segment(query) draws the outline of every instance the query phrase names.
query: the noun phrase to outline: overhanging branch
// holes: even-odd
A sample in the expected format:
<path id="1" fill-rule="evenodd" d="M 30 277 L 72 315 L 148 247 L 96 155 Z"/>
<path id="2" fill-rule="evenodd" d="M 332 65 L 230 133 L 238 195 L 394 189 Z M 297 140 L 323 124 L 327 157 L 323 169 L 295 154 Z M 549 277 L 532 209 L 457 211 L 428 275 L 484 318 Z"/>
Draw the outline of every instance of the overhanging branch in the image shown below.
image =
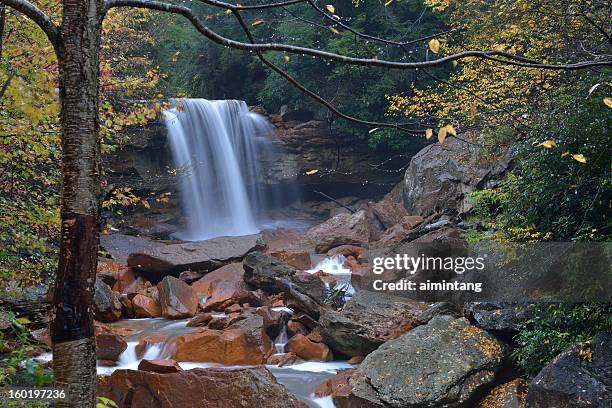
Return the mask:
<path id="1" fill-rule="evenodd" d="M 39 26 L 45 33 L 56 50 L 58 49 L 59 41 L 59 29 L 44 12 L 34 5 L 26 0 L 0 0 L 0 3 L 4 4 L 25 15 Z"/>
<path id="2" fill-rule="evenodd" d="M 320 50 L 304 47 L 275 43 L 256 43 L 252 44 L 236 41 L 220 35 L 205 25 L 190 8 L 162 2 L 149 0 L 110 0 L 106 2 L 106 10 L 117 7 L 129 7 L 149 9 L 182 15 L 190 21 L 199 32 L 217 44 L 240 50 L 257 52 L 272 51 L 279 51 L 294 54 L 307 55 L 327 60 L 354 65 L 380 67 L 394 69 L 410 69 L 431 67 L 443 65 L 453 61 L 470 57 L 490 60 L 509 65 L 515 65 L 523 67 L 553 70 L 574 70 L 604 66 L 612 66 L 612 60 L 591 61 L 567 64 L 547 64 L 501 51 L 494 50 L 486 51 L 465 51 L 429 61 L 413 62 L 406 62 L 382 60 L 374 58 L 357 58 Z M 232 6 L 231 11 L 238 10 L 236 6 Z M 227 8 L 224 2 L 223 7 Z"/>

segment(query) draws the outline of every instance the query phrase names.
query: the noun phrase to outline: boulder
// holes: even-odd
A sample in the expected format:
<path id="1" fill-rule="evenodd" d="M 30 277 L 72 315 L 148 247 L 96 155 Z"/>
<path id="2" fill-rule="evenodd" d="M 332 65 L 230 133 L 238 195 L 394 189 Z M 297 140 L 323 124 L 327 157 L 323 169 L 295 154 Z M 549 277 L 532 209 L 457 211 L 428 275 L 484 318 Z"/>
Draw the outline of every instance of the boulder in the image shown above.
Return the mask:
<path id="1" fill-rule="evenodd" d="M 113 322 L 119 320 L 121 316 L 122 305 L 121 304 L 116 293 L 105 283 L 102 280 L 96 279 L 95 286 L 94 299 L 93 297 L 95 319 L 104 322 Z"/>
<path id="2" fill-rule="evenodd" d="M 137 294 L 131 301 L 135 316 L 139 318 L 146 317 L 151 318 L 158 317 L 162 316 L 162 312 L 161 307 L 159 302 L 149 297 L 139 294 Z"/>
<path id="3" fill-rule="evenodd" d="M 464 307 L 464 315 L 474 324 L 486 330 L 514 334 L 518 333 L 520 323 L 531 318 L 533 314 L 530 310 L 528 304 L 504 302 L 488 302 L 468 302 Z"/>
<path id="4" fill-rule="evenodd" d="M 175 277 L 167 276 L 158 284 L 159 298 L 161 308 L 162 316 L 167 318 L 176 319 L 191 317 L 195 315 L 198 305 L 198 299 L 195 293 L 189 285 Z"/>
<path id="5" fill-rule="evenodd" d="M 260 235 L 255 235 L 228 237 L 220 237 L 198 242 L 190 242 L 145 248 L 139 251 L 135 251 L 130 254 L 127 261 L 128 265 L 137 269 L 160 275 L 164 275 L 181 272 L 187 270 L 206 270 L 215 269 L 225 264 L 240 260 L 251 251 L 262 249 L 265 245 Z"/>
<path id="6" fill-rule="evenodd" d="M 197 293 L 198 297 L 206 296 L 210 296 L 210 287 L 213 281 L 236 282 L 244 282 L 244 271 L 242 263 L 230 263 L 204 275 L 201 279 L 195 281 L 192 285 L 193 290 Z"/>
<path id="7" fill-rule="evenodd" d="M 368 251 L 366 249 L 358 246 L 352 245 L 341 245 L 331 249 L 327 251 L 327 256 L 331 257 L 334 256 L 341 255 L 347 257 L 352 256 L 356 259 L 358 259 Z"/>
<path id="8" fill-rule="evenodd" d="M 272 349 L 272 343 L 265 330 L 265 322 L 263 317 L 255 314 L 248 314 L 241 320 L 222 330 L 216 330 L 208 328 L 201 328 L 193 332 L 179 335 L 172 338 L 168 341 L 169 350 L 173 350 L 172 358 L 178 361 L 211 362 L 230 365 L 249 365 L 264 364 Z"/>
<path id="9" fill-rule="evenodd" d="M 213 281 L 209 290 L 211 294 L 202 308 L 203 312 L 218 310 L 222 311 L 229 306 L 236 304 L 241 305 L 246 303 L 253 307 L 261 306 L 265 301 L 265 296 L 259 290 L 259 293 L 251 291 L 245 282 L 219 281 Z"/>
<path id="10" fill-rule="evenodd" d="M 138 366 L 138 370 L 158 373 L 162 374 L 173 373 L 183 371 L 179 364 L 175 361 L 170 359 L 162 360 L 150 360 L 144 359 L 140 361 Z"/>
<path id="11" fill-rule="evenodd" d="M 470 325 L 465 318 L 456 319 L 450 316 L 436 316 L 426 325 L 420 326 L 393 340 L 388 341 L 366 357 L 349 381 L 352 390 L 350 398 L 358 406 L 390 407 L 395 408 L 440 407 L 453 407 L 470 406 L 470 402 L 491 385 L 505 357 L 505 347 L 493 337 L 481 329 Z"/>
<path id="12" fill-rule="evenodd" d="M 132 253 L 144 250 L 147 248 L 159 247 L 164 245 L 158 242 L 150 240 L 150 239 L 117 233 L 113 234 L 100 234 L 100 245 L 102 249 L 109 253 L 114 260 L 124 265 L 128 263 L 128 256 Z"/>
<path id="13" fill-rule="evenodd" d="M 349 383 L 350 378 L 355 372 L 357 368 L 352 368 L 339 371 L 337 374 L 325 380 L 318 385 L 315 390 L 315 396 L 320 397 L 331 396 L 336 406 L 340 408 L 349 408 L 348 399 L 352 389 Z"/>
<path id="14" fill-rule="evenodd" d="M 191 284 L 202 278 L 204 276 L 204 272 L 187 270 L 189 271 L 184 271 L 180 273 L 179 278 L 188 284 Z"/>
<path id="15" fill-rule="evenodd" d="M 530 408 L 559 407 L 569 408 L 585 407 L 602 408 L 612 406 L 612 331 L 608 331 L 597 334 L 590 343 L 578 343 L 567 348 L 542 369 L 529 385 L 527 403 Z"/>
<path id="16" fill-rule="evenodd" d="M 244 281 L 256 288 L 259 288 L 267 292 L 275 293 L 279 293 L 280 289 L 278 288 L 277 281 L 282 278 L 288 278 L 296 273 L 296 269 L 271 256 L 265 254 L 257 251 L 249 254 L 243 259 L 244 275 Z"/>
<path id="17" fill-rule="evenodd" d="M 370 238 L 375 230 L 364 209 L 352 214 L 339 214 L 312 228 L 305 235 L 316 244 L 315 249 L 317 253 L 325 253 L 330 249 L 342 245 L 348 245 L 365 246 L 370 242 Z"/>
<path id="18" fill-rule="evenodd" d="M 349 356 L 364 356 L 373 351 L 386 341 L 397 337 L 410 330 L 417 325 L 418 317 L 427 307 L 419 302 L 383 293 L 364 291 L 358 291 L 345 305 L 341 312 L 329 310 L 322 314 L 319 321 L 323 341 L 330 346 L 333 350 Z"/>
<path id="19" fill-rule="evenodd" d="M 306 406 L 289 393 L 286 388 L 278 383 L 272 373 L 264 367 L 255 367 L 251 368 L 236 368 L 232 369 L 222 368 L 194 369 L 165 374 L 139 370 L 116 370 L 112 375 L 98 377 L 98 395 L 111 399 L 121 408 L 139 407 L 160 408 L 189 408 L 196 407 L 219 408 L 243 408 L 247 407 L 274 408 L 282 407 L 291 408 L 306 408 Z"/>
<path id="20" fill-rule="evenodd" d="M 96 335 L 96 357 L 98 360 L 117 361 L 121 353 L 127 349 L 127 343 L 123 337 L 116 334 L 104 333 L 102 334 Z"/>
<path id="21" fill-rule="evenodd" d="M 523 379 L 519 378 L 496 387 L 484 398 L 476 404 L 476 408 L 526 408 L 526 402 L 528 383 Z"/>
<path id="22" fill-rule="evenodd" d="M 311 259 L 310 254 L 307 250 L 291 249 L 282 249 L 280 250 L 269 251 L 269 255 L 270 255 L 291 266 L 297 269 L 302 270 L 306 270 L 311 268 Z"/>
<path id="23" fill-rule="evenodd" d="M 464 213 L 472 209 L 467 199 L 469 194 L 477 189 L 493 186 L 509 167 L 511 157 L 509 151 L 502 152 L 489 160 L 483 160 L 477 155 L 469 151 L 469 145 L 455 138 L 450 137 L 442 144 L 438 143 L 427 146 L 420 151 L 412 158 L 409 166 L 404 175 L 403 199 L 405 208 L 412 214 L 424 216 L 444 210 L 448 210 Z"/>
<path id="24" fill-rule="evenodd" d="M 403 217 L 407 216 L 408 214 L 406 210 L 401 203 L 386 199 L 385 199 L 378 202 L 372 202 L 368 203 L 368 208 L 379 223 L 382 225 L 383 229 L 387 229 L 395 225 L 401 221 Z"/>
<path id="25" fill-rule="evenodd" d="M 318 343 L 311 340 L 307 337 L 301 334 L 296 334 L 290 338 L 286 346 L 288 351 L 293 353 L 299 357 L 305 360 L 328 361 L 333 360 L 333 355 L 329 347 L 322 343 Z"/>

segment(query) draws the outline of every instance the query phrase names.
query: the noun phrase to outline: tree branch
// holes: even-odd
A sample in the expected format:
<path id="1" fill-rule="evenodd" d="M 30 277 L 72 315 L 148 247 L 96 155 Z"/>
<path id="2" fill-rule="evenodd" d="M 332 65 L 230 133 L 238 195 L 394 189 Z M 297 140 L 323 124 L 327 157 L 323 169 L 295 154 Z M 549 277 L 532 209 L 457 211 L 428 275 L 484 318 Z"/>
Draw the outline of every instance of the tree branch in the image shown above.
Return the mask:
<path id="1" fill-rule="evenodd" d="M 492 50 L 488 51 L 466 51 L 450 55 L 429 61 L 415 62 L 405 62 L 381 60 L 373 58 L 357 58 L 311 48 L 274 43 L 258 43 L 252 44 L 240 42 L 224 37 L 207 27 L 193 12 L 190 8 L 172 4 L 149 0 L 107 0 L 106 5 L 106 10 L 117 7 L 127 7 L 142 8 L 172 13 L 181 15 L 188 19 L 201 34 L 218 44 L 239 50 L 259 52 L 268 51 L 280 51 L 295 54 L 308 55 L 324 59 L 353 65 L 372 66 L 394 69 L 410 69 L 430 67 L 443 65 L 455 60 L 472 57 L 497 61 L 504 64 L 533 68 L 555 70 L 574 70 L 604 66 L 612 66 L 612 60 L 592 61 L 568 64 L 547 64 L 514 55 L 501 51 Z M 233 6 L 229 10 L 236 11 L 237 7 Z M 1 0 L 5 1 L 23 1 L 21 0 Z"/>
<path id="2" fill-rule="evenodd" d="M 26 0 L 0 0 L 0 3 L 4 4 L 25 15 L 39 26 L 46 34 L 49 40 L 56 50 L 58 49 L 59 41 L 59 29 L 44 12 L 31 3 Z"/>

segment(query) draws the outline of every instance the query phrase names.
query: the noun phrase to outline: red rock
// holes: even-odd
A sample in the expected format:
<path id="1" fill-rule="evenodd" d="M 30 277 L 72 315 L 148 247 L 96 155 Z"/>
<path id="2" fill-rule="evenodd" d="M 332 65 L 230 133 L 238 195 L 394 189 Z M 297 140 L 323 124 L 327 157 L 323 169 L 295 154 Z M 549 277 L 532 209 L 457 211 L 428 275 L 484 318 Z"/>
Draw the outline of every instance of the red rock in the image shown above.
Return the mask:
<path id="1" fill-rule="evenodd" d="M 364 210 L 361 210 L 353 214 L 339 214 L 333 217 L 321 224 L 310 229 L 306 235 L 310 239 L 316 244 L 315 249 L 317 253 L 325 253 L 332 248 L 342 245 L 348 245 L 365 246 L 370 242 L 371 236 L 375 233 L 375 229 Z"/>
<path id="2" fill-rule="evenodd" d="M 105 324 L 95 320 L 94 325 L 94 332 L 96 336 L 103 334 L 112 334 L 124 337 L 130 335 L 135 331 L 133 329 L 121 327 L 116 327 Z"/>
<path id="3" fill-rule="evenodd" d="M 424 219 L 422 216 L 418 215 L 407 215 L 402 218 L 400 222 L 403 227 L 407 229 L 411 229 L 422 223 Z"/>
<path id="4" fill-rule="evenodd" d="M 119 271 L 127 267 L 126 265 L 120 263 L 110 259 L 106 259 L 104 260 L 99 260 L 97 264 L 97 273 L 110 272 L 114 273 Z"/>
<path id="5" fill-rule="evenodd" d="M 121 353 L 127 348 L 127 343 L 122 336 L 114 334 L 101 334 L 96 337 L 96 355 L 97 359 L 102 360 L 116 361 Z"/>
<path id="6" fill-rule="evenodd" d="M 246 313 L 241 316 L 239 321 L 235 322 L 229 327 L 223 330 L 215 330 L 207 328 L 201 328 L 194 332 L 179 335 L 172 338 L 168 341 L 169 350 L 173 350 L 173 359 L 180 361 L 214 362 L 231 365 L 244 365 L 263 364 L 273 349 L 272 342 L 266 333 L 267 323 L 265 317 L 252 313 Z"/>
<path id="7" fill-rule="evenodd" d="M 319 327 L 315 327 L 307 336 L 308 339 L 314 342 L 319 343 L 323 342 Z"/>
<path id="8" fill-rule="evenodd" d="M 153 345 L 157 344 L 164 343 L 168 340 L 168 335 L 163 333 L 153 333 L 140 337 L 138 343 L 135 348 L 136 355 L 140 357 L 145 353 L 147 349 Z"/>
<path id="9" fill-rule="evenodd" d="M 227 369 L 223 368 L 194 369 L 165 374 L 136 370 L 117 370 L 110 376 L 98 376 L 98 395 L 111 399 L 121 408 L 191 408 L 195 407 L 218 408 L 244 408 L 248 407 L 269 408 L 306 408 L 306 405 L 299 401 L 277 382 L 274 376 L 264 367 Z"/>
<path id="10" fill-rule="evenodd" d="M 120 294 L 119 297 L 119 302 L 121 303 L 122 307 L 122 314 L 124 317 L 133 318 L 135 315 L 133 306 L 132 302 L 126 294 Z"/>
<path id="11" fill-rule="evenodd" d="M 162 312 L 160 304 L 154 300 L 141 294 L 137 294 L 132 300 L 132 304 L 134 309 L 134 313 L 136 317 L 160 317 L 162 314 Z"/>
<path id="12" fill-rule="evenodd" d="M 224 312 L 224 313 L 229 314 L 234 313 L 238 313 L 242 311 L 242 307 L 238 304 L 233 304 L 225 309 Z"/>
<path id="13" fill-rule="evenodd" d="M 342 255 L 346 257 L 353 256 L 357 259 L 368 251 L 364 248 L 352 245 L 342 245 L 331 249 L 327 252 L 327 256 L 331 256 Z"/>
<path id="14" fill-rule="evenodd" d="M 287 324 L 287 329 L 290 335 L 301 334 L 305 335 L 308 334 L 308 330 L 300 323 L 297 321 L 293 320 L 289 320 Z"/>
<path id="15" fill-rule="evenodd" d="M 138 370 L 158 373 L 162 374 L 171 373 L 182 371 L 182 369 L 176 361 L 170 359 L 160 360 L 152 360 L 142 359 L 138 366 Z"/>
<path id="16" fill-rule="evenodd" d="M 199 313 L 190 320 L 186 326 L 191 327 L 206 326 L 212 319 L 213 318 L 212 313 Z"/>
<path id="17" fill-rule="evenodd" d="M 300 270 L 306 270 L 311 268 L 311 261 L 310 254 L 307 250 L 289 249 L 282 249 L 268 252 L 268 254 L 293 267 Z"/>
<path id="18" fill-rule="evenodd" d="M 262 304 L 262 296 L 255 292 L 251 291 L 245 282 L 219 281 L 213 281 L 210 287 L 211 296 L 207 300 L 202 309 L 204 312 L 216 310 L 222 310 L 234 304 L 243 304 L 247 303 L 252 306 L 258 306 Z"/>
<path id="19" fill-rule="evenodd" d="M 190 271 L 184 271 L 180 273 L 179 278 L 188 284 L 191 284 L 200 279 L 204 276 L 204 272 L 197 271 L 193 271 L 189 270 Z"/>
<path id="20" fill-rule="evenodd" d="M 331 274 L 326 273 L 321 270 L 320 270 L 315 273 L 312 275 L 316 276 L 322 281 L 327 284 L 331 287 L 335 287 L 337 283 L 337 281 L 335 277 Z"/>
<path id="21" fill-rule="evenodd" d="M 348 397 L 352 388 L 349 383 L 349 380 L 356 370 L 356 368 L 352 368 L 339 371 L 336 375 L 325 380 L 318 385 L 315 390 L 315 395 L 318 397 L 328 396 L 330 395 L 335 397 L 339 396 L 344 397 Z"/>
<path id="22" fill-rule="evenodd" d="M 344 264 L 344 265 L 352 271 L 360 270 L 361 266 L 353 256 L 349 256 L 346 260 Z"/>
<path id="23" fill-rule="evenodd" d="M 200 279 L 193 283 L 192 286 L 198 297 L 210 295 L 210 287 L 213 281 L 218 281 L 243 282 L 244 270 L 241 263 L 230 263 L 205 275 Z"/>
<path id="24" fill-rule="evenodd" d="M 404 216 L 409 215 L 401 203 L 390 200 L 383 200 L 376 203 L 368 203 L 369 209 L 377 220 L 382 224 L 384 230 L 400 222 Z"/>
<path id="25" fill-rule="evenodd" d="M 139 289 L 136 283 L 137 277 L 133 269 L 128 267 L 125 267 L 115 272 L 116 282 L 114 286 L 113 285 L 113 290 L 118 291 L 116 292 L 127 294 L 131 290 L 136 291 Z M 141 279 L 141 282 L 144 282 L 144 279 Z"/>
<path id="26" fill-rule="evenodd" d="M 294 363 L 297 359 L 297 357 L 295 354 L 290 352 L 291 353 L 274 354 L 269 357 L 267 361 L 267 364 L 273 365 L 277 365 L 280 367 Z"/>
<path id="27" fill-rule="evenodd" d="M 194 290 L 184 282 L 172 276 L 166 276 L 158 285 L 159 294 L 162 316 L 171 319 L 179 319 L 194 316 L 197 310 L 198 304 L 198 299 Z"/>
<path id="28" fill-rule="evenodd" d="M 290 338 L 286 349 L 296 354 L 297 356 L 306 360 L 329 361 L 333 359 L 332 351 L 325 344 L 313 342 L 305 336 L 301 334 L 297 334 Z"/>

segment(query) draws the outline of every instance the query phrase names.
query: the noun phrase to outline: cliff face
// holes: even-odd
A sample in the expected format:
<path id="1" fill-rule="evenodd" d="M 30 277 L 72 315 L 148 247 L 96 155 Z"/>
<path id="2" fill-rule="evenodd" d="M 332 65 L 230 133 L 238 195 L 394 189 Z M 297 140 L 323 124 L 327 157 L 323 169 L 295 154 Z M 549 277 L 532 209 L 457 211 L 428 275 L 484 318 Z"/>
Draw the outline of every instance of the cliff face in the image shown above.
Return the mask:
<path id="1" fill-rule="evenodd" d="M 272 115 L 257 109 L 253 109 L 266 116 L 275 127 L 277 138 L 273 143 L 278 147 L 260 159 L 264 172 L 257 181 L 273 189 L 297 183 L 307 196 L 313 189 L 327 192 L 335 197 L 350 196 L 369 196 L 386 192 L 402 179 L 403 171 L 390 171 L 406 165 L 409 159 L 401 156 L 388 161 L 396 152 L 370 149 L 365 142 L 330 131 L 327 122 L 314 120 L 304 122 L 289 120 L 280 115 Z M 126 133 L 127 142 L 114 152 L 105 157 L 104 162 L 109 183 L 131 186 L 138 191 L 159 192 L 174 190 L 177 183 L 171 172 L 172 160 L 164 123 L 154 122 L 145 127 L 129 129 Z M 422 146 L 415 143 L 415 152 Z"/>

